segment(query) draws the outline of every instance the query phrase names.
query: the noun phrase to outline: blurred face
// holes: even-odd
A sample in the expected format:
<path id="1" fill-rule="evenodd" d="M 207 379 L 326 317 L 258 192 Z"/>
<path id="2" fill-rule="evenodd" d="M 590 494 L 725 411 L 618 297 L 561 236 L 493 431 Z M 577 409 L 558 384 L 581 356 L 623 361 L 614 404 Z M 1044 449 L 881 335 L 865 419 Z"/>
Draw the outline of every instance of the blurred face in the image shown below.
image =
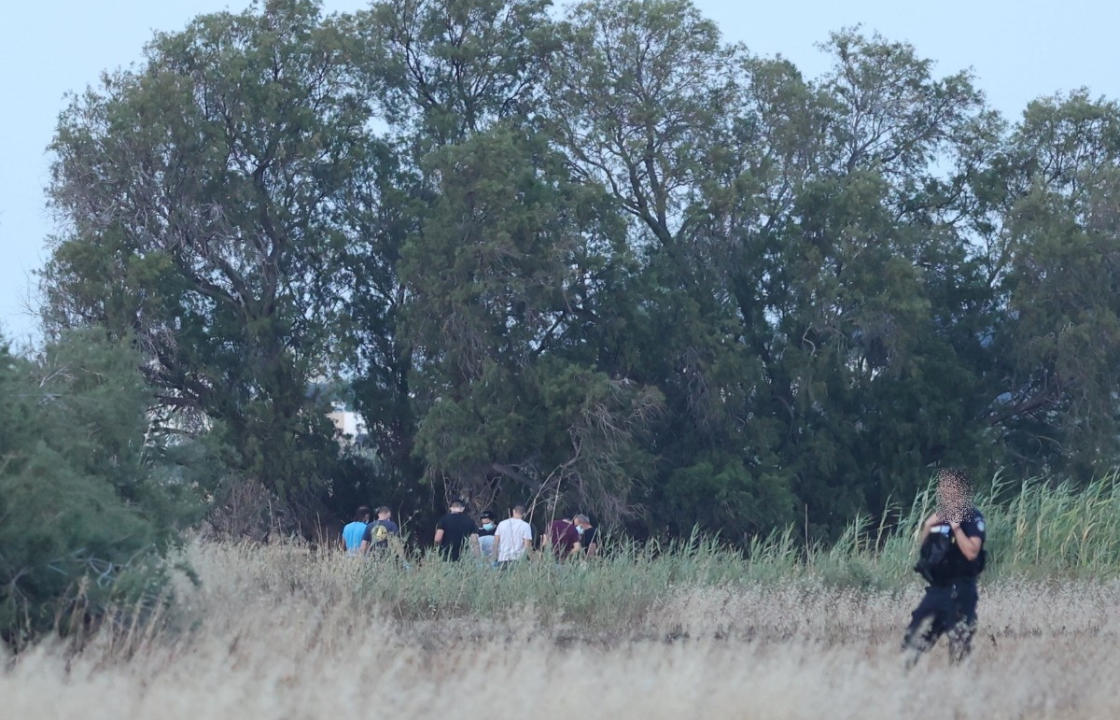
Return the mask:
<path id="1" fill-rule="evenodd" d="M 392 514 L 390 510 L 382 513 L 379 513 L 378 518 L 381 520 L 389 520 Z"/>
<path id="2" fill-rule="evenodd" d="M 960 522 L 971 508 L 971 496 L 967 482 L 954 474 L 945 474 L 940 477 L 937 490 L 938 514 L 950 522 Z"/>

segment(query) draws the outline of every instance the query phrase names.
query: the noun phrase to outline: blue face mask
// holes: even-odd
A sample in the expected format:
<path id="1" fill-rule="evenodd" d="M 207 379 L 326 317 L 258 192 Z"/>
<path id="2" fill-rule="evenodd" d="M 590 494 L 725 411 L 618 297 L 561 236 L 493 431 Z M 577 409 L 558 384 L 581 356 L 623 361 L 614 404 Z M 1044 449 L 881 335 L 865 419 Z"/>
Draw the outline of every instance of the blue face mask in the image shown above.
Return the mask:
<path id="1" fill-rule="evenodd" d="M 482 527 L 487 531 L 491 530 L 495 527 L 493 523 L 484 523 Z"/>

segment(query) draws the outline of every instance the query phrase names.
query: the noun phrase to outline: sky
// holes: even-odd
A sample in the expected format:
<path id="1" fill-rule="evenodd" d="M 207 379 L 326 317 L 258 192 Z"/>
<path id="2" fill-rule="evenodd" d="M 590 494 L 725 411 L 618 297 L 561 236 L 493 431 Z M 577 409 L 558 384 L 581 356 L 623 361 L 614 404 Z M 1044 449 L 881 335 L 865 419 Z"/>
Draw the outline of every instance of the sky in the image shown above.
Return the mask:
<path id="1" fill-rule="evenodd" d="M 810 78 L 826 72 L 830 61 L 817 47 L 831 32 L 856 25 L 890 39 L 911 42 L 920 56 L 934 60 L 936 74 L 949 74 L 969 67 L 992 106 L 1014 122 L 1032 99 L 1086 87 L 1092 95 L 1120 99 L 1120 45 L 1114 38 L 1120 23 L 1120 4 L 1110 0 L 947 0 L 917 3 L 900 0 L 812 0 L 754 3 L 743 0 L 694 0 L 701 12 L 718 23 L 727 41 L 742 42 L 757 55 L 782 55 L 795 63 Z M 176 31 L 200 13 L 247 8 L 248 0 L 15 0 L 6 7 L 0 29 L 0 89 L 4 94 L 0 116 L 0 334 L 20 346 L 38 340 L 35 272 L 48 256 L 47 240 L 59 227 L 45 201 L 51 159 L 47 149 L 67 96 L 96 83 L 102 72 L 140 63 L 144 46 L 155 31 Z M 324 0 L 325 12 L 350 11 L 366 6 L 367 0 Z"/>

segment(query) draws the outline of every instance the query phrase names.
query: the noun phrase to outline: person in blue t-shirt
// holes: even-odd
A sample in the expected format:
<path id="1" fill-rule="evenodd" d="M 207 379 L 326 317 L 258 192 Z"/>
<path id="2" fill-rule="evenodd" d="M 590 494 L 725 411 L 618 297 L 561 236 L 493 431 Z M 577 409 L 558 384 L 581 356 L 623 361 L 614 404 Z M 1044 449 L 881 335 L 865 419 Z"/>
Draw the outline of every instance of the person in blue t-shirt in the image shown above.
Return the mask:
<path id="1" fill-rule="evenodd" d="M 360 550 L 364 533 L 371 518 L 371 511 L 369 507 L 363 505 L 358 508 L 355 514 L 354 520 L 343 527 L 340 537 L 340 547 L 349 555 L 358 555 Z"/>

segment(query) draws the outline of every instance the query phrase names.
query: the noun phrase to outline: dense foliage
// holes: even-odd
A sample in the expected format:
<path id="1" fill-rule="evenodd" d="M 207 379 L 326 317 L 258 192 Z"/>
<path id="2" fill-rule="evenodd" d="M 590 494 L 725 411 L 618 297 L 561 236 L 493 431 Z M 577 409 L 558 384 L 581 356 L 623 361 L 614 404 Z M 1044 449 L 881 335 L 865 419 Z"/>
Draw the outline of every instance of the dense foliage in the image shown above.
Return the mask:
<path id="1" fill-rule="evenodd" d="M 835 537 L 856 513 L 881 514 L 893 499 L 913 497 L 939 463 L 1014 474 L 1057 473 L 1083 484 L 1120 460 L 1116 375 L 1120 356 L 1120 106 L 1079 93 L 1037 100 L 1011 125 L 988 107 L 966 71 L 941 77 L 909 45 L 847 30 L 830 37 L 831 72 L 807 79 L 791 63 L 732 45 L 686 0 L 589 0 L 555 11 L 543 0 L 376 0 L 366 12 L 324 18 L 313 1 L 273 0 L 242 14 L 210 14 L 151 42 L 144 67 L 110 75 L 63 112 L 54 144 L 53 202 L 68 222 L 43 275 L 49 332 L 84 326 L 136 347 L 154 402 L 147 442 L 159 446 L 189 438 L 212 470 L 210 496 L 229 516 L 239 505 L 310 526 L 369 501 L 428 519 L 453 495 L 465 495 L 476 508 L 532 499 L 541 513 L 578 505 L 641 535 L 685 532 L 695 523 L 735 540 L 798 521 L 808 537 Z M 347 403 L 365 416 L 369 436 L 341 457 L 324 412 L 330 401 Z"/>
<path id="2" fill-rule="evenodd" d="M 155 451 L 145 443 L 150 392 L 137 370 L 139 359 L 131 350 L 106 343 L 102 333 L 86 330 L 67 332 L 31 359 L 16 356 L 0 344 L 0 515 L 0 639 L 17 647 L 52 626 L 79 629 L 102 616 L 116 602 L 143 609 L 160 598 L 162 569 L 159 560 L 177 539 L 180 527 L 193 520 L 191 509 L 198 507 L 195 481 L 183 473 L 174 451 Z"/>

